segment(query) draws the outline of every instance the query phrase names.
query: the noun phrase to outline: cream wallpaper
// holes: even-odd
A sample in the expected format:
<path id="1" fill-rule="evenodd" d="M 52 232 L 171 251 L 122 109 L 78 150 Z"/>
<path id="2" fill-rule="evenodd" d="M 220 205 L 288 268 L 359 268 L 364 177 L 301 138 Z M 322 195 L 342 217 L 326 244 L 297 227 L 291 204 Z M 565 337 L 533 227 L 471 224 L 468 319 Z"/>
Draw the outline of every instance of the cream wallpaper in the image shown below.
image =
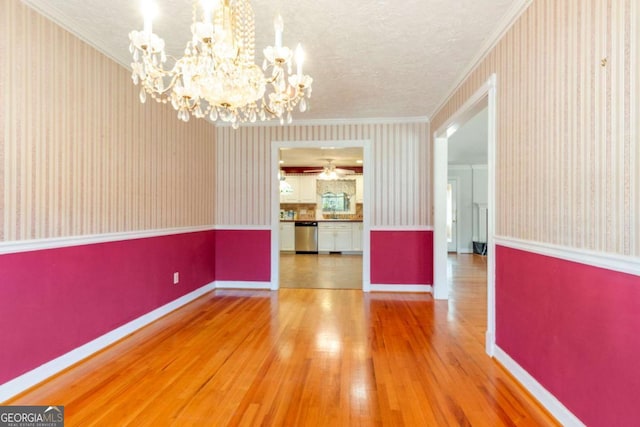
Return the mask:
<path id="1" fill-rule="evenodd" d="M 634 0 L 535 0 L 480 65 L 475 69 L 432 120 L 432 129 L 439 129 L 493 73 L 497 73 L 497 159 L 496 172 L 497 234 L 517 238 L 584 249 L 640 256 L 638 201 L 638 136 L 633 112 L 638 106 L 637 20 L 638 6 Z"/>
<path id="2" fill-rule="evenodd" d="M 372 193 L 371 226 L 420 226 L 431 225 L 429 174 L 430 154 L 431 150 L 428 135 L 429 123 L 401 123 L 347 124 L 298 126 L 293 125 L 283 127 L 279 126 L 247 127 L 234 130 L 228 127 L 219 128 L 217 138 L 218 160 L 216 198 L 217 212 L 216 225 L 270 225 L 271 187 L 277 185 L 276 177 L 270 177 L 272 141 L 319 141 L 338 140 L 371 140 L 373 165 L 364 165 L 366 173 L 371 173 Z"/>
<path id="3" fill-rule="evenodd" d="M 2 0 L 0 7 L 0 241 L 8 241 L 213 224 L 214 217 L 215 127 L 203 121 L 179 122 L 171 108 L 151 102 L 141 106 L 129 72 L 75 37 L 15 0 Z"/>

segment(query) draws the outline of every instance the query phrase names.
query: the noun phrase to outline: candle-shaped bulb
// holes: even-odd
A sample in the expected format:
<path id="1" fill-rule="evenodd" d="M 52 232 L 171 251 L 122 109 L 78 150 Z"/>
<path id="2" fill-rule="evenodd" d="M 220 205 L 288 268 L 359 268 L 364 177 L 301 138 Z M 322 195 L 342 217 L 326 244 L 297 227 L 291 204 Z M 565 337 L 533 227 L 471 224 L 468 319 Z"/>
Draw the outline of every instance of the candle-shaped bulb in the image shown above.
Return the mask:
<path id="1" fill-rule="evenodd" d="M 141 7 L 144 19 L 144 31 L 147 35 L 152 33 L 152 22 L 155 17 L 157 13 L 157 8 L 153 0 L 142 0 Z"/>
<path id="2" fill-rule="evenodd" d="M 282 18 L 279 14 L 274 21 L 275 37 L 275 47 L 279 49 L 282 45 L 282 36 L 284 24 Z"/>
<path id="3" fill-rule="evenodd" d="M 216 1 L 214 0 L 201 0 L 201 4 L 203 9 L 203 21 L 209 25 L 212 21 L 212 12 L 214 9 Z"/>
<path id="4" fill-rule="evenodd" d="M 300 43 L 299 43 L 296 48 L 295 53 L 295 57 L 297 68 L 297 73 L 298 77 L 302 77 L 303 73 L 302 74 L 302 69 L 304 61 L 305 55 Z"/>

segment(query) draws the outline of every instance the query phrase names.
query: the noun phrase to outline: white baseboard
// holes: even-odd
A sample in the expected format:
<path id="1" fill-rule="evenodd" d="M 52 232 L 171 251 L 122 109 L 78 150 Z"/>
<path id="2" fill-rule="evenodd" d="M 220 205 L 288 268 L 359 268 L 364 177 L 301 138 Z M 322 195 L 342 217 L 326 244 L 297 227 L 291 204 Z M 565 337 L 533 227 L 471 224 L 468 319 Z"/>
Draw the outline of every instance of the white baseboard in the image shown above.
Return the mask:
<path id="1" fill-rule="evenodd" d="M 210 283 L 146 314 L 99 337 L 69 352 L 7 382 L 0 386 L 0 402 L 3 402 L 73 365 L 147 325 L 209 292 L 214 289 L 214 284 Z"/>
<path id="2" fill-rule="evenodd" d="M 215 289 L 239 289 L 272 290 L 271 282 L 261 282 L 239 281 L 215 281 Z"/>
<path id="3" fill-rule="evenodd" d="M 495 357 L 495 351 L 496 347 L 495 342 L 495 334 L 488 330 L 487 330 L 485 334 L 485 350 L 487 354 L 491 357 Z"/>
<path id="4" fill-rule="evenodd" d="M 431 285 L 410 285 L 388 284 L 371 284 L 369 288 L 369 292 L 394 292 L 417 293 L 433 293 L 433 289 Z"/>
<path id="5" fill-rule="evenodd" d="M 551 413 L 563 426 L 572 427 L 586 426 L 572 413 L 554 396 L 547 390 L 532 376 L 506 353 L 501 348 L 494 345 L 495 359 L 529 391 L 539 403 Z"/>

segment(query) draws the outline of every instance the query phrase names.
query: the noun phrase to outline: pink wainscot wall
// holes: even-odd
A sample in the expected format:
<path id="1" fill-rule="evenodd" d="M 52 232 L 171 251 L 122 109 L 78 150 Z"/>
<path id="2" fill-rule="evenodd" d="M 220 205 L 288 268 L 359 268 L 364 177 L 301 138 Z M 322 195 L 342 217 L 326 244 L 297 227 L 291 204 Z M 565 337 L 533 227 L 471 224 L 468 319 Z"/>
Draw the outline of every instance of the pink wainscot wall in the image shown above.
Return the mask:
<path id="1" fill-rule="evenodd" d="M 370 240 L 371 260 L 371 284 L 424 285 L 431 285 L 433 281 L 433 232 L 420 230 L 403 230 L 401 231 L 372 231 Z"/>
<path id="2" fill-rule="evenodd" d="M 0 256 L 0 322 L 2 329 L 0 336 L 0 384 L 12 379 L 66 353 L 151 311 L 214 281 L 215 275 L 215 231 L 198 232 L 10 254 Z M 179 273 L 179 284 L 173 284 L 174 271 Z"/>
<path id="3" fill-rule="evenodd" d="M 514 249 L 498 246 L 496 252 L 496 344 L 588 426 L 625 426 L 638 425 L 640 414 L 638 399 L 640 395 L 640 277 Z"/>
<path id="4" fill-rule="evenodd" d="M 271 255 L 271 230 L 216 230 L 216 281 L 250 282 L 269 282 L 271 273 L 270 269 Z"/>

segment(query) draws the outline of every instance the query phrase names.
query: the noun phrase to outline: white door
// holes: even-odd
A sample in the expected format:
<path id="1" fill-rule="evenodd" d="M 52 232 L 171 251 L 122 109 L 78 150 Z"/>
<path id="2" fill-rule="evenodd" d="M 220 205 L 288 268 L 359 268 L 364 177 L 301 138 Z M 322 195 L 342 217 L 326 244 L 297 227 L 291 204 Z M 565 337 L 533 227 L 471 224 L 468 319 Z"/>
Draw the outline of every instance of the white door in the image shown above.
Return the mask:
<path id="1" fill-rule="evenodd" d="M 457 196 L 457 180 L 449 180 L 447 187 L 447 220 L 446 222 L 447 232 L 448 252 L 457 252 L 457 202 L 456 204 Z"/>

